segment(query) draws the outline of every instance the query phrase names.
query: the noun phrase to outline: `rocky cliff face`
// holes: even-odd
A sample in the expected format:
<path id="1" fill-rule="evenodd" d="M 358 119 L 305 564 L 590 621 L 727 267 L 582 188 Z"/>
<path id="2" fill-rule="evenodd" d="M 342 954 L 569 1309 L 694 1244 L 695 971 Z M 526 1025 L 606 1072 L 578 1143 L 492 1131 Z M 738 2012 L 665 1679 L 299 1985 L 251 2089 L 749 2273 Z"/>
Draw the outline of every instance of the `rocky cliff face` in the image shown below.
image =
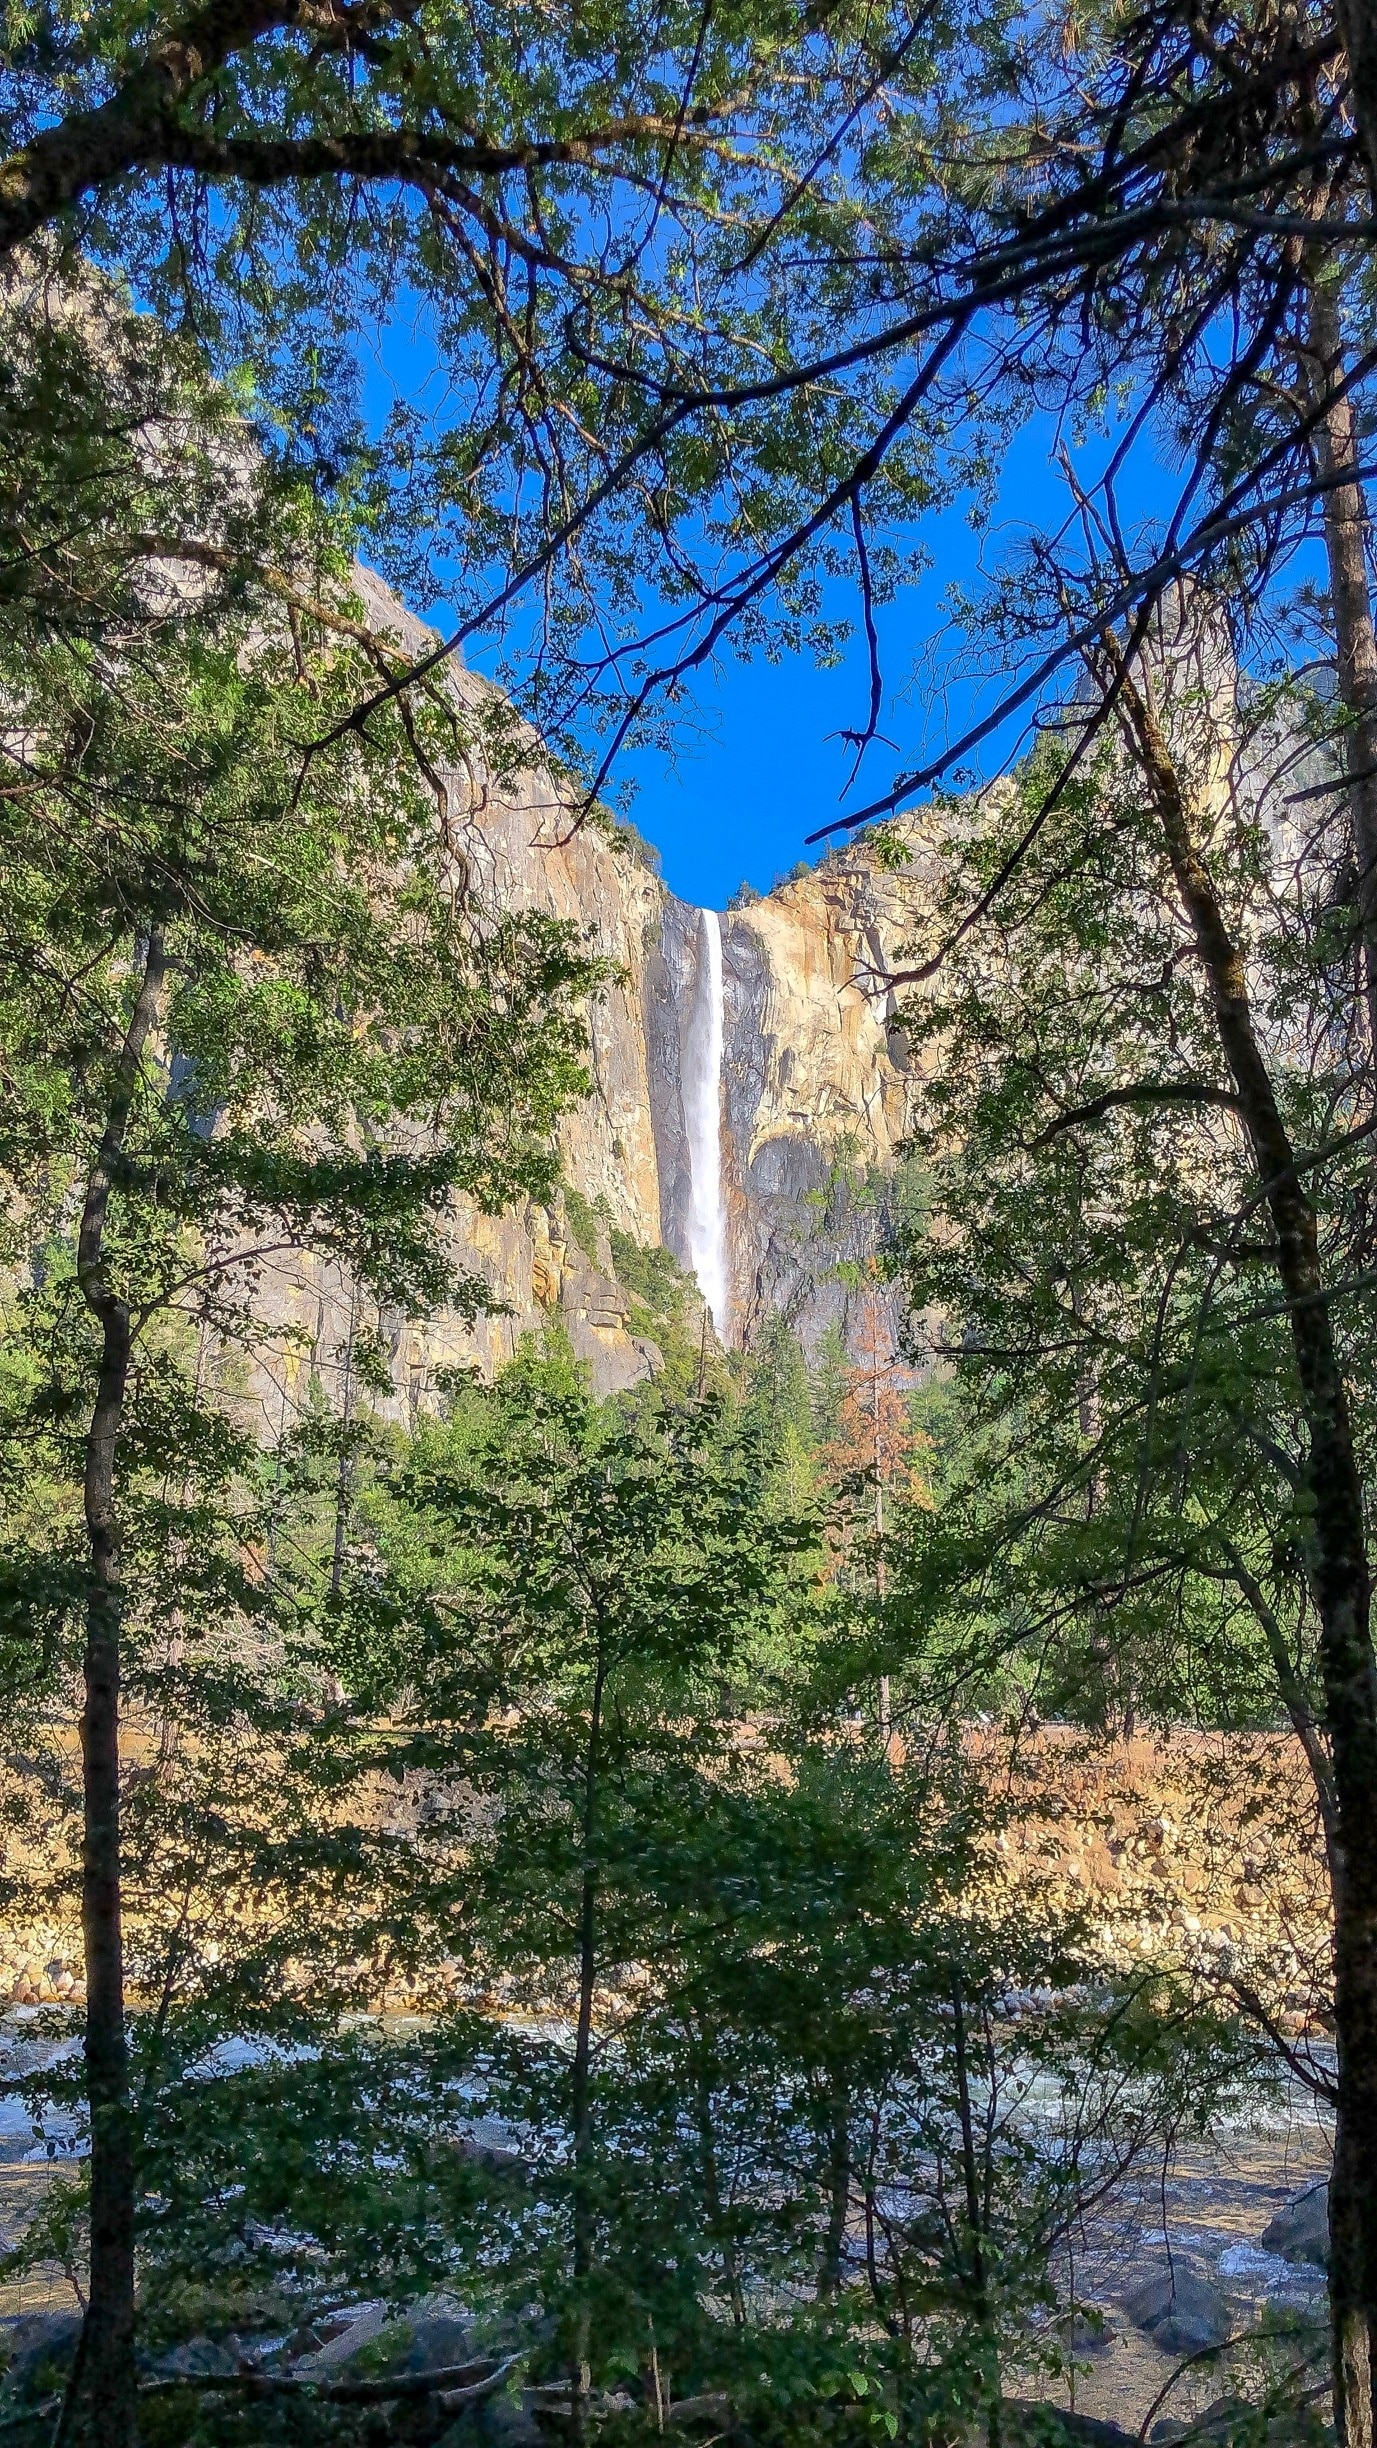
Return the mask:
<path id="1" fill-rule="evenodd" d="M 724 1342 L 750 1344 L 767 1314 L 783 1312 L 811 1346 L 834 1317 L 846 1323 L 853 1294 L 838 1263 L 865 1257 L 877 1233 L 876 1205 L 856 1197 L 861 1184 L 893 1166 L 908 1127 L 907 1055 L 882 978 L 924 928 L 927 902 L 921 870 L 887 874 L 861 846 L 721 918 L 720 1180 L 727 1298 L 716 1324 Z M 572 1189 L 599 1220 L 594 1249 L 582 1250 L 566 1202 L 476 1229 L 475 1252 L 513 1313 L 478 1326 L 474 1356 L 493 1366 L 520 1333 L 557 1309 L 599 1384 L 611 1390 L 653 1368 L 656 1355 L 627 1331 L 607 1226 L 643 1245 L 663 1245 L 692 1274 L 695 1161 L 685 1103 L 706 1022 L 705 935 L 700 914 L 666 891 L 626 839 L 587 826 L 570 840 L 548 786 L 533 772 L 520 798 L 489 819 L 494 881 L 504 894 L 577 919 L 621 976 L 597 995 L 590 1016 L 591 1095 L 563 1127 L 564 1172 Z"/>
<path id="2" fill-rule="evenodd" d="M 615 970 L 588 1012 L 590 1095 L 564 1120 L 560 1155 L 570 1194 L 493 1219 L 457 1204 L 450 1225 L 456 1258 L 485 1284 L 496 1308 L 470 1325 L 457 1315 L 376 1322 L 391 1353 L 398 1414 L 416 1416 L 443 1368 L 468 1363 L 491 1375 L 524 1335 L 558 1317 L 600 1391 L 620 1390 L 655 1372 L 660 1354 L 636 1327 L 625 1275 L 625 1244 L 668 1249 L 692 1275 L 695 1160 L 684 1089 L 703 1059 L 701 1033 L 709 1018 L 702 914 L 669 894 L 636 836 L 600 820 L 572 826 L 567 798 L 532 749 L 531 764 L 499 784 L 474 769 L 448 777 L 476 890 L 493 905 L 538 908 L 571 921 Z M 854 1293 L 836 1267 L 874 1245 L 875 1206 L 856 1197 L 858 1185 L 893 1164 L 907 1124 L 905 1053 L 881 975 L 926 928 L 922 867 L 889 874 L 859 845 L 721 918 L 720 1219 L 726 1288 L 721 1340 L 749 1345 L 769 1313 L 784 1312 L 811 1346 L 834 1317 L 846 1322 Z M 334 1402 L 347 1390 L 350 1294 L 325 1268 L 307 1267 L 280 1283 L 274 1303 L 284 1332 L 282 1380 L 264 1396 L 264 1411 L 293 1409 L 314 1375 Z M 372 618 L 418 644 L 425 636 L 375 581 L 364 579 Z M 467 705 L 481 706 L 486 684 L 461 671 L 452 684 Z"/>

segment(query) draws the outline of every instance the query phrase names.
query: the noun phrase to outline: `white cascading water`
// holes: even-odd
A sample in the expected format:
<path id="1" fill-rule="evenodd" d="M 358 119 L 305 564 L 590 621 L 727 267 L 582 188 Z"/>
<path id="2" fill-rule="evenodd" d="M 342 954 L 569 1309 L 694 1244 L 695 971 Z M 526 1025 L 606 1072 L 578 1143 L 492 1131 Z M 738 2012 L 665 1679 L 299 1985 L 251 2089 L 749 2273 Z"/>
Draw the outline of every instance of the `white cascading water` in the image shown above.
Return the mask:
<path id="1" fill-rule="evenodd" d="M 684 1052 L 682 1094 L 690 1164 L 690 1197 L 687 1235 L 689 1260 L 718 1334 L 725 1338 L 728 1303 L 725 1211 L 722 1192 L 721 1147 L 721 1096 L 723 1053 L 723 975 L 720 923 L 717 912 L 704 909 L 699 914 L 699 954 L 689 1032 Z"/>

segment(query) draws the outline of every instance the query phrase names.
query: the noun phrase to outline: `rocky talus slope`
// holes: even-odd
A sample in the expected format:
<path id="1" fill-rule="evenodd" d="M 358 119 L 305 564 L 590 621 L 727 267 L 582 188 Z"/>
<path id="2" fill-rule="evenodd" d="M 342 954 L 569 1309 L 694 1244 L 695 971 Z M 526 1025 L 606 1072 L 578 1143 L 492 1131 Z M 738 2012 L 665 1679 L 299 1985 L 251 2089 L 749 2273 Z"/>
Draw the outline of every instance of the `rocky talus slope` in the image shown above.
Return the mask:
<path id="1" fill-rule="evenodd" d="M 1199 1976 L 1227 1998 L 1238 1984 L 1264 2001 L 1280 2026 L 1322 2039 L 1329 1984 L 1330 1915 L 1327 1876 L 1312 1788 L 1300 1748 L 1290 1735 L 1200 1735 L 1185 1729 L 1108 1745 L 1071 1729 L 1049 1727 L 1016 1741 L 977 1731 L 970 1743 L 1001 1817 L 990 1851 L 999 1882 L 1019 1897 L 1032 1896 L 1046 1917 L 1078 1916 L 1096 1950 L 1113 1966 L 1167 1965 Z"/>
<path id="2" fill-rule="evenodd" d="M 990 1798 L 989 1878 L 991 1898 L 1057 1921 L 1077 1917 L 1093 1949 L 1110 1968 L 1167 1966 L 1194 1973 L 1227 1995 L 1236 1983 L 1263 2001 L 1280 2026 L 1323 2042 L 1328 1973 L 1329 1917 L 1325 1872 L 1304 1761 L 1289 1736 L 1203 1736 L 1184 1731 L 1107 1746 L 1070 1729 L 1052 1727 L 1016 1741 L 976 1728 L 969 1737 L 968 1753 Z M 80 2002 L 77 1923 L 48 1920 L 0 1925 L 0 2005 Z M 379 1814 L 392 1833 L 413 1834 L 425 1821 L 427 1787 L 419 1775 L 379 1793 Z M 433 1993 L 400 1986 L 379 1971 L 376 2004 L 392 2007 L 433 2002 Z M 207 1895 L 204 1912 L 235 1917 L 236 1900 Z M 742 1727 L 742 1742 L 768 1753 L 768 1730 Z M 45 1854 L 44 1871 L 60 1876 L 60 1865 Z"/>

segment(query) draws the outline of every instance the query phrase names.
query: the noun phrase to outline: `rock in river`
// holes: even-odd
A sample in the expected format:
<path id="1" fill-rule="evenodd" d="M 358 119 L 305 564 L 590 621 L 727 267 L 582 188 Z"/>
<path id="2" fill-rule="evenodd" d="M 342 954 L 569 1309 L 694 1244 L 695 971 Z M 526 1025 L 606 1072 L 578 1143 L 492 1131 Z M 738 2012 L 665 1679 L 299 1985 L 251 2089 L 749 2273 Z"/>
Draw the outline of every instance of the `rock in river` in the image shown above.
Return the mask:
<path id="1" fill-rule="evenodd" d="M 1142 2281 L 1126 2298 L 1125 2309 L 1132 2322 L 1166 2352 L 1177 2355 L 1189 2354 L 1220 2344 L 1231 2334 L 1232 2322 L 1227 2302 L 1219 2289 L 1187 2267 L 1177 2264 L 1174 2270 L 1163 2270 Z"/>
<path id="2" fill-rule="evenodd" d="M 55 2384 L 62 2387 L 83 2325 L 79 2313 L 59 2311 L 23 2315 L 0 2328 L 0 2350 L 9 2353 L 4 2375 L 10 2389 L 16 2393 L 44 2395 Z"/>
<path id="3" fill-rule="evenodd" d="M 1286 2204 L 1271 2220 L 1261 2239 L 1263 2248 L 1289 2261 L 1327 2267 L 1329 2254 L 1328 2183 L 1320 2182 Z"/>
<path id="4" fill-rule="evenodd" d="M 473 2323 L 451 2315 L 429 2315 L 389 2325 L 378 2334 L 376 2344 L 379 2351 L 392 2345 L 392 2330 L 396 2332 L 395 2347 L 378 2366 L 389 2374 L 421 2374 L 465 2365 L 474 2358 Z"/>

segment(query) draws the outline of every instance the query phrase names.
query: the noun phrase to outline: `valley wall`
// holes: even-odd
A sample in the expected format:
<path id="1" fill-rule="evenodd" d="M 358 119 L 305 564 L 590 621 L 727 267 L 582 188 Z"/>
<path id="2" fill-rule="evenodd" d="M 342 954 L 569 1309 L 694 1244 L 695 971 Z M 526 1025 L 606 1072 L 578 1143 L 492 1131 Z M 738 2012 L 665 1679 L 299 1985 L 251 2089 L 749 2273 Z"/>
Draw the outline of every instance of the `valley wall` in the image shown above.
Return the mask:
<path id="1" fill-rule="evenodd" d="M 614 1240 L 667 1250 L 693 1275 L 694 1170 L 684 1088 L 703 1052 L 694 1035 L 706 1024 L 704 916 L 666 889 L 644 844 L 601 814 L 579 823 L 532 739 L 530 764 L 498 783 L 474 759 L 447 776 L 451 827 L 477 896 L 489 906 L 538 909 L 571 922 L 615 973 L 595 992 L 588 1015 L 590 1093 L 565 1117 L 559 1140 L 565 1194 L 491 1218 L 457 1201 L 448 1222 L 454 1257 L 484 1284 L 495 1308 L 469 1325 L 456 1313 L 421 1322 L 370 1316 L 391 1356 L 397 1416 L 412 1417 L 433 1398 L 439 1371 L 468 1364 L 490 1377 L 526 1335 L 559 1320 L 600 1392 L 621 1390 L 655 1373 L 661 1356 L 616 1262 Z M 721 914 L 720 1198 L 725 1290 L 714 1325 L 721 1342 L 749 1346 L 770 1314 L 783 1314 L 812 1349 L 834 1321 L 851 1329 L 860 1296 L 851 1269 L 872 1251 L 882 1214 L 873 1185 L 893 1167 L 908 1125 L 908 1056 L 882 976 L 928 932 L 928 896 L 918 841 L 912 866 L 897 873 L 884 869 L 862 841 Z M 350 1289 L 327 1267 L 308 1259 L 262 1287 L 281 1361 L 254 1382 L 265 1434 L 277 1434 L 315 1381 L 333 1406 L 344 1398 L 354 1311 Z M 360 574 L 371 619 L 416 648 L 430 639 L 374 578 Z M 459 702 L 478 714 L 491 691 L 462 669 L 450 682 Z M 702 1300 L 692 1286 L 683 1302 L 690 1331 L 702 1333 Z"/>

